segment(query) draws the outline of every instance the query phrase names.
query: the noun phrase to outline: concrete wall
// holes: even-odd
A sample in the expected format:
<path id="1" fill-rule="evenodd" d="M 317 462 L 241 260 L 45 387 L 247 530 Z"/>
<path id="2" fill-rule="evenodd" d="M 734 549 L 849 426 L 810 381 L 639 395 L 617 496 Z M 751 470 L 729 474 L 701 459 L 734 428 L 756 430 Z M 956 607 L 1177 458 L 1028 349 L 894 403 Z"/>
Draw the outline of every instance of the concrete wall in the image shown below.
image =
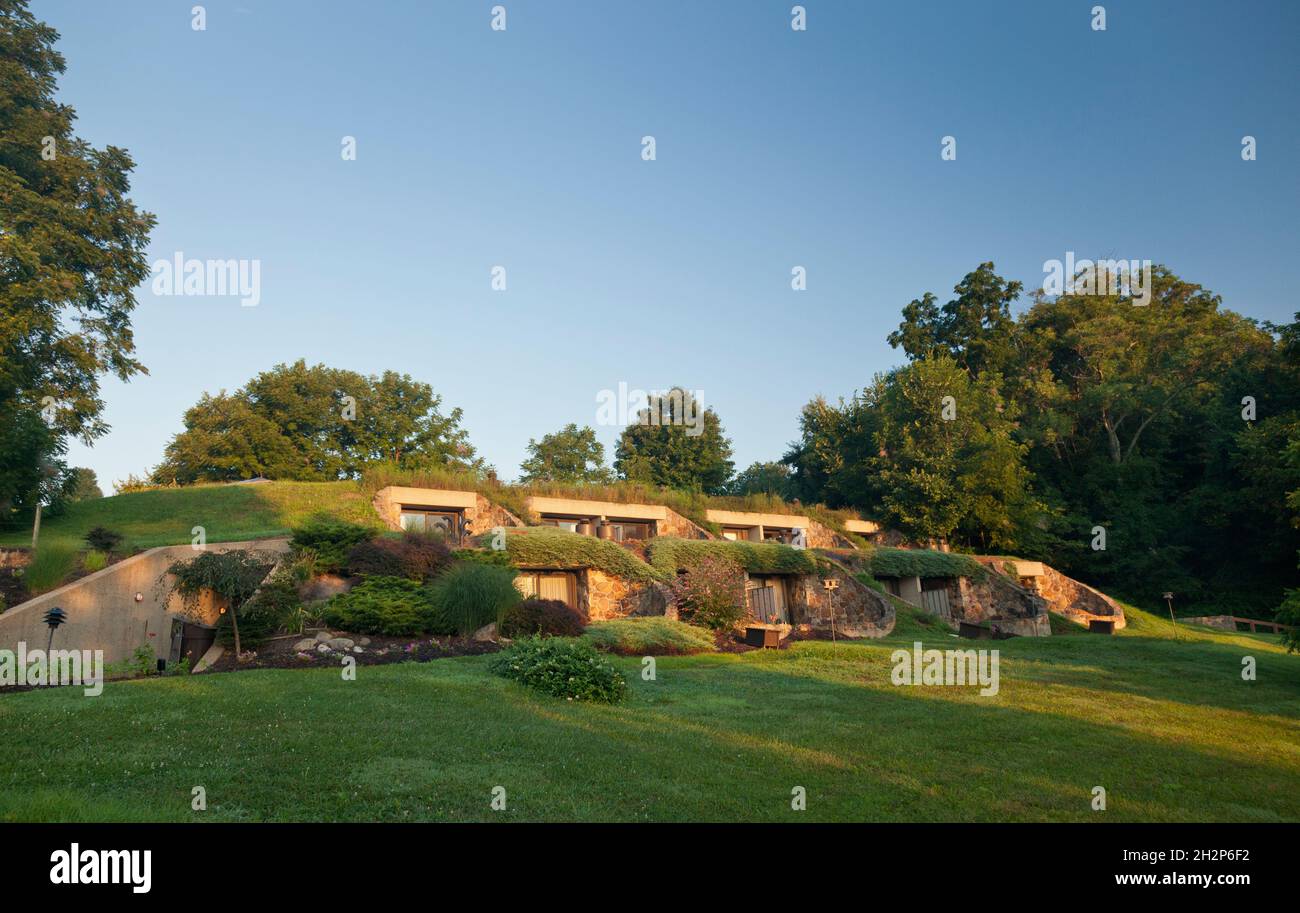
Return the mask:
<path id="1" fill-rule="evenodd" d="M 110 663 L 129 658 L 136 648 L 146 643 L 154 647 L 156 654 L 165 658 L 170 650 L 171 620 L 181 614 L 180 598 L 165 599 L 161 594 L 172 579 L 160 589 L 159 580 L 171 564 L 198 554 L 189 544 L 152 549 L 112 565 L 100 571 L 14 607 L 0 615 L 0 649 L 15 650 L 19 641 L 25 641 L 29 649 L 44 649 L 50 632 L 43 620 L 44 613 L 57 605 L 67 613 L 69 619 L 54 633 L 54 648 L 104 650 L 104 661 Z M 245 542 L 209 544 L 206 549 L 217 552 L 253 548 L 283 553 L 288 550 L 288 539 L 271 539 Z M 221 608 L 210 598 L 201 603 L 195 620 L 214 625 Z"/>
<path id="2" fill-rule="evenodd" d="M 469 526 L 469 535 L 476 536 L 486 533 L 496 527 L 522 527 L 524 523 L 508 511 L 494 504 L 477 492 L 393 486 L 388 486 L 379 490 L 372 500 L 372 505 L 386 526 L 394 530 L 401 529 L 400 514 L 403 506 L 462 511 Z"/>

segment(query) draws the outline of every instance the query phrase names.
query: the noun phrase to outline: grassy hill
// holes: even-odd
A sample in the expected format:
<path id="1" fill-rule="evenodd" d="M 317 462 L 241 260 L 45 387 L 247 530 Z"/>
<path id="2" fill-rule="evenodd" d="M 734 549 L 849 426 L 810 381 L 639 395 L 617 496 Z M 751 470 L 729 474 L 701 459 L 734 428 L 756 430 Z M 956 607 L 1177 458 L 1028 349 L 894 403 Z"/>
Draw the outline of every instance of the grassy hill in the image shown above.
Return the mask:
<path id="1" fill-rule="evenodd" d="M 633 689 L 629 702 L 609 708 L 550 699 L 486 673 L 486 656 L 360 668 L 352 683 L 331 670 L 261 671 L 111 683 L 93 700 L 72 689 L 0 695 L 0 729 L 8 734 L 9 763 L 0 767 L 0 820 L 618 820 L 849 820 L 1300 821 L 1300 656 L 1286 655 L 1272 639 L 1184 628 L 1128 606 L 1130 628 L 1111 638 L 1080 633 L 992 642 L 958 641 L 927 617 L 900 603 L 898 629 L 883 641 L 798 643 L 786 651 L 659 658 L 657 680 L 642 681 L 638 659 L 616 659 Z M 974 688 L 893 686 L 890 653 L 917 640 L 936 648 L 996 647 L 1001 653 L 1001 691 L 985 698 Z M 507 788 L 507 811 L 490 811 L 490 792 L 497 784 Z M 795 785 L 807 789 L 807 812 L 792 812 L 789 798 Z M 210 808 L 191 812 L 191 789 L 204 786 Z M 1094 786 L 1107 789 L 1108 811 L 1089 808 Z M 1257 681 L 1240 678 L 1244 654 L 1258 661 Z"/>
<path id="2" fill-rule="evenodd" d="M 369 498 L 354 481 L 333 482 L 271 482 L 237 485 L 203 485 L 150 490 L 73 503 L 63 514 L 42 522 L 41 543 L 76 548 L 85 547 L 81 537 L 94 526 L 102 526 L 125 535 L 125 545 L 143 548 L 189 543 L 194 526 L 204 526 L 208 542 L 235 541 L 288 534 L 289 529 L 314 512 L 327 512 L 360 522 L 378 522 Z M 30 545 L 30 529 L 6 531 L 0 535 L 0 545 Z"/>

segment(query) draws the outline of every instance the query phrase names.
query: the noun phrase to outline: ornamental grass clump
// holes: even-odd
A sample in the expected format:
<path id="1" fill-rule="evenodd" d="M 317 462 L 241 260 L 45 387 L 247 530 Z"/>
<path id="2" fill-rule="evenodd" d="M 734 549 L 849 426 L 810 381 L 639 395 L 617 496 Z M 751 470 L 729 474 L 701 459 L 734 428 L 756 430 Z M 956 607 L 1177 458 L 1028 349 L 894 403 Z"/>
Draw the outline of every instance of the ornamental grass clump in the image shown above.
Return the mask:
<path id="1" fill-rule="evenodd" d="M 518 640 L 507 649 L 495 655 L 489 663 L 489 671 L 550 695 L 574 701 L 617 703 L 627 696 L 627 683 L 621 674 L 586 641 L 552 637 L 537 637 Z"/>

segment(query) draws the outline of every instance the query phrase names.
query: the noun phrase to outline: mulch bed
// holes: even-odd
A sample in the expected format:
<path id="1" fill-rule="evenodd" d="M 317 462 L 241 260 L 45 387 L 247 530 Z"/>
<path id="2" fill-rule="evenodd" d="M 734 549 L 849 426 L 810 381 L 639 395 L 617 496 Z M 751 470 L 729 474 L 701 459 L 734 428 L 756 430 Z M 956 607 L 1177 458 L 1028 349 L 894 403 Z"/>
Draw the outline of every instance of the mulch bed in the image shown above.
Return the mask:
<path id="1" fill-rule="evenodd" d="M 343 637 L 353 641 L 363 649 L 361 653 L 335 651 L 331 653 L 296 651 L 293 647 L 302 640 L 312 638 L 316 632 L 309 631 L 303 634 L 266 640 L 259 645 L 253 657 L 243 662 L 236 661 L 232 647 L 228 647 L 219 660 L 203 673 L 240 671 L 263 668 L 338 668 L 344 655 L 354 658 L 357 665 L 380 665 L 412 661 L 425 662 L 454 656 L 479 655 L 498 652 L 500 644 L 459 637 L 392 637 L 331 632 L 332 636 Z"/>

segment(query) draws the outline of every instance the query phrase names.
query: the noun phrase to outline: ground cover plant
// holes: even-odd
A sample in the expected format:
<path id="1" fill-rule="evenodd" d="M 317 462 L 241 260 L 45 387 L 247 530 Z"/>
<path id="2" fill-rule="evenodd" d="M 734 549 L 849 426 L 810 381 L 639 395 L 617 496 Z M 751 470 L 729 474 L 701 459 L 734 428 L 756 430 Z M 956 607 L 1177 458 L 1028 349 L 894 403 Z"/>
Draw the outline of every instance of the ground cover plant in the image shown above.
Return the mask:
<path id="1" fill-rule="evenodd" d="M 585 636 L 598 650 L 628 656 L 684 655 L 712 651 L 715 647 L 714 635 L 710 630 L 661 616 L 614 619 L 592 624 L 586 629 Z"/>
<path id="2" fill-rule="evenodd" d="M 530 527 L 525 529 L 507 529 L 505 539 L 506 550 L 510 563 L 520 567 L 569 568 L 592 567 L 628 580 L 646 582 L 663 579 L 663 575 L 626 549 L 614 542 L 551 527 Z M 491 547 L 491 534 L 486 534 L 479 539 L 481 544 Z"/>

